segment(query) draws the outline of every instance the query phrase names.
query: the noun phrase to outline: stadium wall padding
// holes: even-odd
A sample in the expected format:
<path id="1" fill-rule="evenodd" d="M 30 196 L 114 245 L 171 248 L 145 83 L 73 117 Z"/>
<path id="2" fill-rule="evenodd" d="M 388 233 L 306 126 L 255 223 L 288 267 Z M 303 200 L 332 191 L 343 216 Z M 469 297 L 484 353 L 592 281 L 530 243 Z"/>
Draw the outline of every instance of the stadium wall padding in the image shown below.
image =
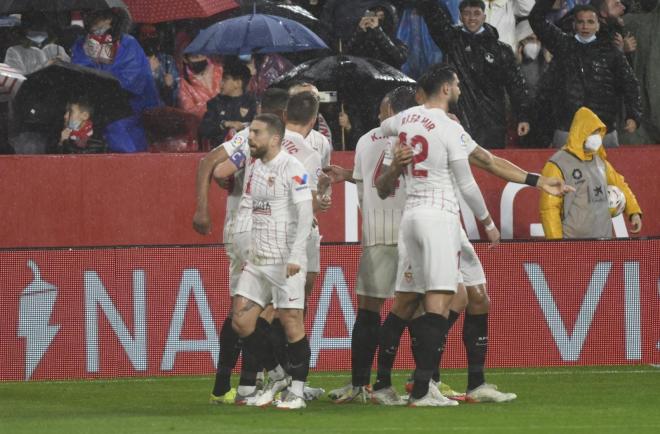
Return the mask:
<path id="1" fill-rule="evenodd" d="M 193 232 L 191 223 L 195 205 L 195 173 L 201 154 L 73 155 L 72 156 L 0 156 L 0 247 L 32 247 L 211 244 L 221 242 L 225 192 L 212 187 L 210 201 L 213 220 L 213 232 L 206 237 Z M 542 235 L 538 215 L 538 193 L 535 189 L 517 184 L 509 184 L 479 169 L 474 169 L 475 176 L 483 192 L 490 210 L 504 237 L 519 239 Z M 641 236 L 660 236 L 660 203 L 658 199 L 660 182 L 660 146 L 640 146 L 608 150 L 608 157 L 618 171 L 624 175 L 634 191 L 645 214 Z M 359 239 L 359 221 L 355 185 L 347 184 L 333 186 L 333 207 L 328 213 L 320 215 L 320 226 L 324 242 L 353 242 Z M 494 152 L 528 170 L 539 171 L 554 151 L 547 150 L 505 150 Z M 353 152 L 334 152 L 332 162 L 348 168 L 353 167 Z M 480 235 L 474 220 L 468 217 L 465 223 L 469 236 L 476 240 Z M 622 216 L 615 221 L 618 236 L 628 236 Z"/>
<path id="2" fill-rule="evenodd" d="M 194 374 L 213 374 L 218 352 L 218 331 L 229 309 L 227 259 L 221 245 L 207 246 L 26 249 L 0 249 L 0 380 L 46 380 Z M 523 367 L 660 363 L 660 239 L 632 240 L 553 242 L 506 242 L 491 250 L 484 242 L 475 245 L 486 272 L 491 303 L 488 367 Z M 321 246 L 322 269 L 309 304 L 306 325 L 312 348 L 312 365 L 315 370 L 350 370 L 350 333 L 355 319 L 356 299 L 353 293 L 361 248 L 355 244 L 328 244 Z M 460 318 L 450 334 L 442 366 L 454 368 L 466 366 L 461 336 L 462 322 Z M 413 368 L 407 332 L 402 342 L 395 368 Z"/>

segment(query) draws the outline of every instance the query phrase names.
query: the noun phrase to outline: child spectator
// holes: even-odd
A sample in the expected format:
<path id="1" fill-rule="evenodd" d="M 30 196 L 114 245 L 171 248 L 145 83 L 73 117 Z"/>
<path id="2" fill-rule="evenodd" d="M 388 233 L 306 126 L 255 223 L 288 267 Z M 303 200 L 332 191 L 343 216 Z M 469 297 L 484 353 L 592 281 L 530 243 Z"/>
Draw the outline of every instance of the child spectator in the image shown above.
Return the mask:
<path id="1" fill-rule="evenodd" d="M 68 103 L 67 105 L 64 117 L 64 128 L 61 133 L 59 146 L 64 153 L 78 153 L 88 148 L 88 141 L 93 137 L 93 124 L 92 120 L 93 108 L 89 103 L 83 100 Z"/>

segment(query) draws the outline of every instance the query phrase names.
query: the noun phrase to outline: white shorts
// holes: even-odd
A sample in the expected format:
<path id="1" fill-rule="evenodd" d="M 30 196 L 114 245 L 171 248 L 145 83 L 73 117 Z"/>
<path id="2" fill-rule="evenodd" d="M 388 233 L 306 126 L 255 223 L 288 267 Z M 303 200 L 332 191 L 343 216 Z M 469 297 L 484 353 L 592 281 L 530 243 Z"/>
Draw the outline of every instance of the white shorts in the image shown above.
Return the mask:
<path id="1" fill-rule="evenodd" d="M 462 283 L 466 286 L 474 286 L 486 283 L 486 277 L 480 260 L 471 242 L 470 242 L 464 229 L 461 226 L 461 245 L 460 268 Z"/>
<path id="2" fill-rule="evenodd" d="M 313 227 L 311 232 L 307 239 L 306 247 L 307 261 L 307 272 L 320 272 L 320 245 L 321 237 L 318 226 Z"/>
<path id="3" fill-rule="evenodd" d="M 356 286 L 356 293 L 359 295 L 384 299 L 394 297 L 395 281 L 397 276 L 398 250 L 396 245 L 375 245 L 364 247 L 360 259 L 359 268 Z"/>
<path id="4" fill-rule="evenodd" d="M 305 269 L 301 268 L 300 272 L 290 278 L 286 278 L 286 264 L 264 265 L 255 265 L 248 261 L 239 279 L 236 294 L 258 303 L 263 309 L 272 302 L 275 308 L 288 309 L 304 309 L 305 303 L 305 292 L 304 288 L 306 273 Z"/>
<path id="5" fill-rule="evenodd" d="M 251 231 L 243 231 L 245 232 L 233 233 L 233 243 L 225 245 L 227 255 L 229 258 L 229 264 L 230 294 L 233 297 L 235 293 L 241 273 L 246 261 L 248 260 L 251 249 Z"/>
<path id="6" fill-rule="evenodd" d="M 439 209 L 417 209 L 405 212 L 400 224 L 399 237 L 399 264 L 397 272 L 397 291 L 404 292 L 414 292 L 423 294 L 427 291 L 443 291 L 456 292 L 458 284 L 461 280 L 459 269 L 459 259 L 461 248 L 461 228 L 459 216 Z"/>

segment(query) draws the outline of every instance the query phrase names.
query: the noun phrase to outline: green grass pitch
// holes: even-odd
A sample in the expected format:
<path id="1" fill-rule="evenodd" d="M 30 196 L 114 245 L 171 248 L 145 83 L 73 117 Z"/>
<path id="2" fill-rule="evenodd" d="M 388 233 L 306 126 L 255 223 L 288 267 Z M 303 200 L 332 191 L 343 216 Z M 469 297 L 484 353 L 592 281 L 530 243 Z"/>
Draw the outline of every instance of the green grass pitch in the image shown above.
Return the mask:
<path id="1" fill-rule="evenodd" d="M 50 382 L 0 383 L 0 434 L 34 433 L 204 433 L 240 434 L 253 433 L 456 433 L 614 433 L 619 434 L 660 433 L 660 369 L 648 366 L 621 367 L 555 368 L 541 369 L 492 369 L 487 372 L 487 380 L 498 385 L 502 390 L 517 392 L 518 400 L 504 404 L 462 404 L 458 407 L 429 409 L 397 408 L 355 403 L 336 405 L 324 398 L 309 404 L 306 410 L 289 412 L 270 408 L 265 409 L 207 404 L 212 382 L 212 377 L 182 377 Z M 310 378 L 312 385 L 323 387 L 327 390 L 344 385 L 349 377 L 349 373 L 314 373 Z M 443 379 L 457 390 L 465 387 L 465 370 L 443 370 Z M 407 373 L 399 372 L 394 377 L 395 386 L 401 391 Z"/>

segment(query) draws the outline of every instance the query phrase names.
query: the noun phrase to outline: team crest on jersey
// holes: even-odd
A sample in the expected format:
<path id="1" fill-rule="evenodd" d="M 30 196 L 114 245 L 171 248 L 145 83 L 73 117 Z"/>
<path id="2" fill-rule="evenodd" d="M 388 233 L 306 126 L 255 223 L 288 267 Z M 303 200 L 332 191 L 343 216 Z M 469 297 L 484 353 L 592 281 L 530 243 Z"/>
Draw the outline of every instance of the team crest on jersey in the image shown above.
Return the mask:
<path id="1" fill-rule="evenodd" d="M 273 187 L 275 182 L 275 177 L 274 175 L 270 175 L 267 180 L 267 183 L 269 187 Z"/>
<path id="2" fill-rule="evenodd" d="M 294 176 L 292 179 L 298 184 L 301 185 L 305 185 L 307 184 L 308 176 L 307 174 L 304 174 L 303 177 L 298 176 Z"/>
<path id="3" fill-rule="evenodd" d="M 411 284 L 413 281 L 413 275 L 412 271 L 408 270 L 404 272 L 404 277 L 407 283 Z"/>

